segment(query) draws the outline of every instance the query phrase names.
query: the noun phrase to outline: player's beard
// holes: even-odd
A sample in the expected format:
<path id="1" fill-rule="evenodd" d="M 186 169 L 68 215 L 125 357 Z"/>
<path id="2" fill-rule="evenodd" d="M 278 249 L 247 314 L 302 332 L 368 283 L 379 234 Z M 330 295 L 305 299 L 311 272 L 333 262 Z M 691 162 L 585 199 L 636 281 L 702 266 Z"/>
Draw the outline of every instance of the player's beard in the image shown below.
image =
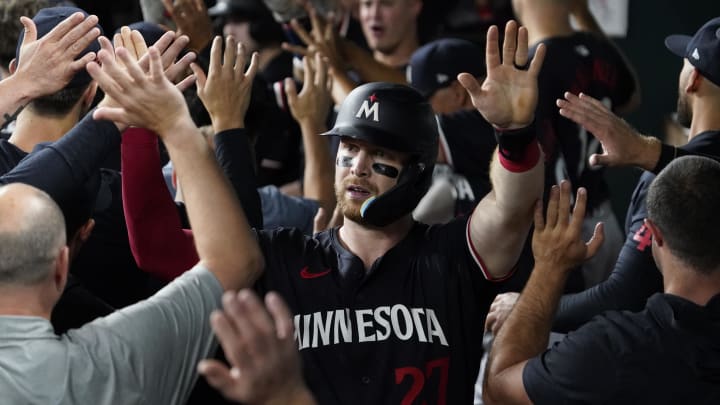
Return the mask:
<path id="1" fill-rule="evenodd" d="M 372 194 L 368 198 L 375 194 L 376 194 L 374 188 L 366 182 L 362 181 L 357 178 L 346 177 L 340 184 L 341 185 L 336 184 L 335 187 L 336 198 L 338 207 L 345 218 L 351 221 L 364 225 L 368 224 L 361 214 L 362 202 L 349 199 L 346 194 L 348 186 L 352 184 L 362 187 L 370 192 Z"/>
<path id="2" fill-rule="evenodd" d="M 686 128 L 690 128 L 692 120 L 692 109 L 688 102 L 687 95 L 681 90 L 678 95 L 677 108 L 677 120 L 679 124 Z"/>

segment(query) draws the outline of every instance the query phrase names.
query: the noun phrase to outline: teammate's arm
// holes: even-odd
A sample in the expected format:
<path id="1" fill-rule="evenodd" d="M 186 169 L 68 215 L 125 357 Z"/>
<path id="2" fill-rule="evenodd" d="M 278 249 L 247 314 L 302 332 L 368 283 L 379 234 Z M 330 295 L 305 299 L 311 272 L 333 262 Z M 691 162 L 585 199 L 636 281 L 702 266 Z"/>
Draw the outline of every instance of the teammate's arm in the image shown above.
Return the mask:
<path id="1" fill-rule="evenodd" d="M 108 119 L 147 128 L 159 134 L 167 147 L 174 164 L 184 191 L 188 214 L 194 230 L 196 249 L 203 265 L 214 274 L 224 289 L 233 290 L 251 285 L 258 277 L 264 266 L 264 260 L 238 201 L 221 172 L 211 151 L 191 119 L 181 92 L 164 76 L 159 53 L 156 48 L 152 47 L 148 50 L 150 58 L 150 72 L 146 75 L 123 47 L 116 50 L 117 57 L 127 67 L 126 71 L 119 69 L 118 63 L 110 52 L 103 50 L 98 54 L 103 67 L 93 62 L 87 65 L 88 71 L 99 84 L 116 102 L 119 107 L 111 108 L 99 108 L 93 115 L 99 119 Z M 225 62 L 237 67 L 244 65 L 244 58 L 234 48 L 225 53 Z M 250 81 L 257 70 L 257 58 L 253 57 L 248 72 L 243 74 Z"/>
<path id="2" fill-rule="evenodd" d="M 538 202 L 534 211 L 535 225 L 532 246 L 535 259 L 535 267 L 518 301 L 494 342 L 489 358 L 483 386 L 483 399 L 486 404 L 531 404 L 523 383 L 522 374 L 528 360 L 540 354 L 546 349 L 554 313 L 570 271 L 597 251 L 602 243 L 602 229 L 599 224 L 592 238 L 587 244 L 580 238 L 587 199 L 586 189 L 580 188 L 576 194 L 576 203 L 571 215 L 571 186 L 566 180 L 559 186 L 552 186 L 545 220 L 542 210 L 542 204 Z"/>
<path id="3" fill-rule="evenodd" d="M 513 20 L 506 25 L 501 62 L 498 27 L 488 29 L 486 51 L 487 77 L 481 86 L 469 73 L 459 74 L 458 79 L 471 96 L 473 104 L 498 133 L 499 148 L 492 163 L 490 176 L 494 190 L 479 202 L 470 220 L 468 235 L 469 249 L 480 265 L 486 277 L 492 279 L 501 278 L 508 274 L 516 262 L 531 224 L 534 202 L 542 197 L 544 169 L 543 160 L 532 124 L 538 95 L 537 78 L 545 53 L 544 45 L 539 46 L 528 70 L 520 70 L 516 66 L 526 66 L 528 58 L 528 34 L 524 27 L 519 28 Z"/>

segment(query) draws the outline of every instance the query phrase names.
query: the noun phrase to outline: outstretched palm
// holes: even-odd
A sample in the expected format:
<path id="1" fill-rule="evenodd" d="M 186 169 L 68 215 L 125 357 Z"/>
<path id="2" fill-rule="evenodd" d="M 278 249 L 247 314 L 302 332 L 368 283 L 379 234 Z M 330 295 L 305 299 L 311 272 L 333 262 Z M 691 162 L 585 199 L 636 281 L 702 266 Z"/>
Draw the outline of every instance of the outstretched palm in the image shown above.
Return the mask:
<path id="1" fill-rule="evenodd" d="M 498 29 L 495 25 L 488 30 L 486 49 L 487 76 L 481 86 L 469 73 L 462 73 L 458 78 L 470 95 L 472 99 L 473 104 L 488 122 L 499 128 L 509 129 L 523 127 L 529 125 L 533 119 L 538 97 L 537 78 L 545 53 L 545 48 L 541 43 L 527 71 L 517 67 L 526 65 L 528 60 L 528 39 L 527 30 L 523 27 L 518 28 L 516 21 L 511 21 L 506 24 L 502 55 L 502 61 L 498 44 L 499 38 Z"/>

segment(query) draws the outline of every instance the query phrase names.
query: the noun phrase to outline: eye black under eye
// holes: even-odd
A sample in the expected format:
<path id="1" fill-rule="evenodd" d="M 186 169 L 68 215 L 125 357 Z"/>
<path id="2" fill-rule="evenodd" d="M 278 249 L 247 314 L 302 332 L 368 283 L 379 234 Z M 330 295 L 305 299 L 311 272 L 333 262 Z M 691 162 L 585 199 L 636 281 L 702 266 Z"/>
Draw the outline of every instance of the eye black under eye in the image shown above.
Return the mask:
<path id="1" fill-rule="evenodd" d="M 380 163 L 373 163 L 372 167 L 373 171 L 379 174 L 392 178 L 397 178 L 399 174 L 399 170 L 397 168 L 387 165 Z"/>

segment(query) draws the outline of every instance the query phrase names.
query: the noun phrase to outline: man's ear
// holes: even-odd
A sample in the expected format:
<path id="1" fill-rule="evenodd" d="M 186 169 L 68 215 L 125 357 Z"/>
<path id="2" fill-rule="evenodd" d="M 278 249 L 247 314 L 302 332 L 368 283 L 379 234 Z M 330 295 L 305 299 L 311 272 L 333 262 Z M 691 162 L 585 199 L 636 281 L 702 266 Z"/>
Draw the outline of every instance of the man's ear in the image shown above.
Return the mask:
<path id="1" fill-rule="evenodd" d="M 688 79 L 687 86 L 686 84 L 685 91 L 687 93 L 693 93 L 697 91 L 700 85 L 700 82 L 702 78 L 701 73 L 696 69 L 698 68 L 693 68 Z"/>
<path id="2" fill-rule="evenodd" d="M 645 226 L 648 228 L 651 233 L 654 243 L 659 247 L 664 247 L 664 239 L 661 231 L 651 220 L 646 218 L 644 221 Z"/>
<path id="3" fill-rule="evenodd" d="M 83 95 L 82 99 L 83 107 L 83 111 L 88 111 L 93 102 L 97 92 L 98 84 L 94 79 L 88 86 Z"/>
<path id="4" fill-rule="evenodd" d="M 53 280 L 55 285 L 56 291 L 61 294 L 63 291 L 67 282 L 68 273 L 69 267 L 69 250 L 68 246 L 63 246 L 60 250 L 56 258 L 55 263 L 55 267 L 53 273 Z"/>
<path id="5" fill-rule="evenodd" d="M 14 73 L 17 69 L 17 61 L 14 57 L 10 62 L 8 68 L 8 72 L 9 70 L 10 74 L 14 74 Z"/>

